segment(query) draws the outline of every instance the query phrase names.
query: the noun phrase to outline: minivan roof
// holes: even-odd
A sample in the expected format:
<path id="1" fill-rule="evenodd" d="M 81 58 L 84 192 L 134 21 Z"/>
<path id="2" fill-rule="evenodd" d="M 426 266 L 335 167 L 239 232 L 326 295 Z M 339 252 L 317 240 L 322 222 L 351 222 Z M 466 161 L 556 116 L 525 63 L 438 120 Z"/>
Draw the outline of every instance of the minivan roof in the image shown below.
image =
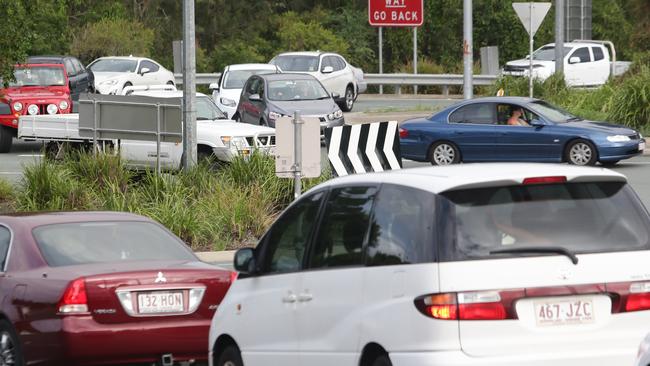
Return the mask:
<path id="1" fill-rule="evenodd" d="M 539 177 L 564 176 L 568 182 L 612 181 L 627 182 L 626 176 L 608 169 L 592 167 L 583 167 L 567 165 L 536 163 L 480 163 L 433 167 L 413 168 L 389 171 L 379 173 L 355 174 L 337 178 L 327 181 L 318 187 L 344 185 L 389 183 L 413 187 L 437 194 L 450 190 L 515 185 L 522 184 L 525 178 Z"/>

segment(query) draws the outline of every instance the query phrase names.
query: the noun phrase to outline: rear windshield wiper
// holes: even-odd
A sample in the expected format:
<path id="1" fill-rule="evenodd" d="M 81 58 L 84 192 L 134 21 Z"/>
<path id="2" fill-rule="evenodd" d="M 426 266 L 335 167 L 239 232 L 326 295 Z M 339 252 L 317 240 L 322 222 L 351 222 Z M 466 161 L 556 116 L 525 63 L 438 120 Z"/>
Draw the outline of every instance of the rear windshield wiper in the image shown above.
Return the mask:
<path id="1" fill-rule="evenodd" d="M 493 250 L 488 253 L 493 254 L 519 253 L 552 253 L 564 255 L 571 259 L 573 264 L 578 264 L 579 259 L 574 253 L 563 247 L 548 247 L 531 247 L 509 248 Z"/>

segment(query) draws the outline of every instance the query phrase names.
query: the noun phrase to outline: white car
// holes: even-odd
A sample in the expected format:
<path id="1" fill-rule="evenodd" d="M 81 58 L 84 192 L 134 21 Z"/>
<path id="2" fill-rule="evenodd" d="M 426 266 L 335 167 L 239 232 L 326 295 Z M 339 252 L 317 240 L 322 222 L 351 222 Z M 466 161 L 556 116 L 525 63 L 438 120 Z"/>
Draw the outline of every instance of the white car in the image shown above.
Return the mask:
<path id="1" fill-rule="evenodd" d="M 607 48 L 603 45 L 599 43 L 575 42 L 564 43 L 564 70 L 565 80 L 568 86 L 592 86 L 605 84 L 610 76 L 610 57 Z M 552 75 L 555 71 L 555 44 L 547 44 L 533 52 L 533 77 L 543 81 Z M 507 62 L 502 71 L 503 75 L 520 76 L 528 76 L 530 73 L 529 65 L 530 63 L 528 55 L 526 58 Z"/>
<path id="2" fill-rule="evenodd" d="M 650 334 L 649 332 L 641 342 L 638 349 L 637 353 L 637 357 L 634 366 L 646 366 L 650 365 Z"/>
<path id="3" fill-rule="evenodd" d="M 352 175 L 333 179 L 306 192 L 280 215 L 255 249 L 240 249 L 235 255 L 234 266 L 240 273 L 220 305 L 212 321 L 209 339 L 210 363 L 214 366 L 270 365 L 405 366 L 423 365 L 558 366 L 632 365 L 639 340 L 644 336 L 650 323 L 650 216 L 622 175 L 606 169 L 544 164 L 496 164 L 492 163 L 410 169 L 380 173 Z"/>
<path id="4" fill-rule="evenodd" d="M 148 58 L 136 57 L 129 56 L 127 57 L 103 57 L 95 60 L 86 67 L 92 71 L 94 78 L 94 87 L 97 92 L 101 94 L 113 94 L 118 95 L 122 94 L 123 88 L 130 86 L 155 85 L 174 85 L 174 76 L 172 72 L 166 69 L 158 63 Z"/>
<path id="5" fill-rule="evenodd" d="M 281 72 L 277 66 L 268 64 L 237 64 L 226 66 L 221 74 L 219 81 L 209 85 L 209 89 L 212 90 L 212 97 L 219 108 L 226 113 L 229 118 L 233 118 L 236 111 L 244 84 L 251 75 L 275 73 Z"/>
<path id="6" fill-rule="evenodd" d="M 288 52 L 277 55 L 268 63 L 278 66 L 284 72 L 291 72 L 306 73 L 315 77 L 321 82 L 328 92 L 333 94 L 334 99 L 344 112 L 348 112 L 352 110 L 355 101 L 359 94 L 365 92 L 367 88 L 367 84 L 364 80 L 363 71 L 349 64 L 342 56 L 335 53 L 323 52 Z"/>

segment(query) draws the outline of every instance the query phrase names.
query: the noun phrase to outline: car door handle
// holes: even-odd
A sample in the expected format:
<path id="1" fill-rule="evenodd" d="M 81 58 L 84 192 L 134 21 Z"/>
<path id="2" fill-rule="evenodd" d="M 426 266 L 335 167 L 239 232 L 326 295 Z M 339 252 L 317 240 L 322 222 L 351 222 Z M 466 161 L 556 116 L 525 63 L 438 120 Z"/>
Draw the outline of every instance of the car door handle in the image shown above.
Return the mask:
<path id="1" fill-rule="evenodd" d="M 286 296 L 282 298 L 282 302 L 285 303 L 295 303 L 297 300 L 298 299 L 296 295 L 291 293 Z"/>
<path id="2" fill-rule="evenodd" d="M 306 292 L 299 295 L 298 296 L 298 301 L 301 302 L 307 302 L 312 300 L 313 298 L 312 294 Z"/>

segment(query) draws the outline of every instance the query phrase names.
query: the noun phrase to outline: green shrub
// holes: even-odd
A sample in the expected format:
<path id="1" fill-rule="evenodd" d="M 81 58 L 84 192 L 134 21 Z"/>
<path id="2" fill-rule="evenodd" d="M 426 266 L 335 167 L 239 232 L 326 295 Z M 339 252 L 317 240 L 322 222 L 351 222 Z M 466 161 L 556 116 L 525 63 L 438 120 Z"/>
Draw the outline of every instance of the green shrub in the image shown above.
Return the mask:
<path id="1" fill-rule="evenodd" d="M 650 65 L 641 65 L 636 73 L 628 76 L 615 86 L 615 93 L 612 94 L 610 102 L 608 106 L 607 115 L 608 119 L 614 122 L 621 123 L 636 128 L 643 128 L 650 125 Z"/>
<path id="2" fill-rule="evenodd" d="M 25 167 L 23 172 L 22 187 L 17 197 L 17 209 L 21 211 L 45 211 L 68 210 L 81 210 L 94 208 L 93 201 L 93 194 L 92 188 L 82 185 L 79 181 L 75 179 L 71 171 L 64 166 L 44 160 L 41 162 Z"/>

